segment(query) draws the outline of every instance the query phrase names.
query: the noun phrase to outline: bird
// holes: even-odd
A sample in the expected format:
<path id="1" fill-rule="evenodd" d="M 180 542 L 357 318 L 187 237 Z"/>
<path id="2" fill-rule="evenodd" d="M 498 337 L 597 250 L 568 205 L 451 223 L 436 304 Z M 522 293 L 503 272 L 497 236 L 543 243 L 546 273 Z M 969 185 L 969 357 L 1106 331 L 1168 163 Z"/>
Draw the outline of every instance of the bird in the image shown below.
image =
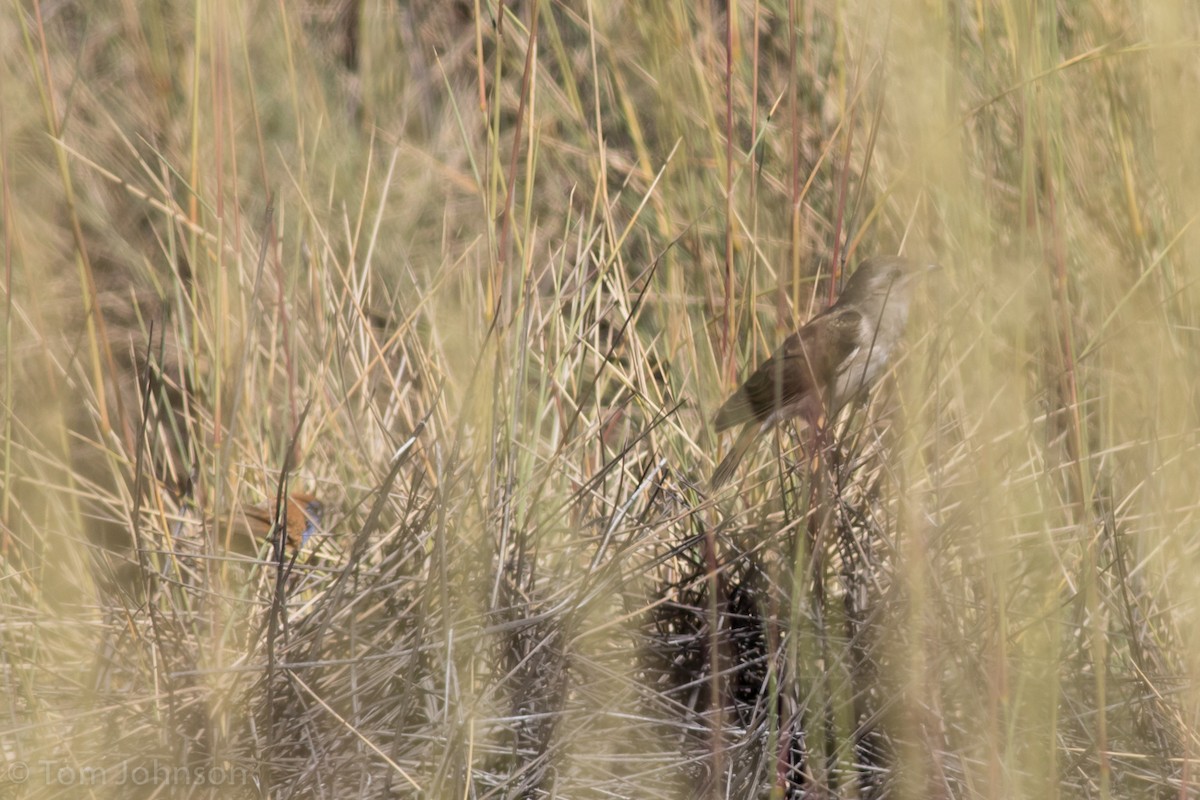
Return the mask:
<path id="1" fill-rule="evenodd" d="M 917 262 L 895 254 L 866 258 L 848 280 L 836 302 L 788 337 L 721 406 L 713 421 L 717 433 L 741 424 L 742 428 L 732 448 L 714 470 L 709 486 L 716 490 L 730 480 L 742 458 L 761 435 L 783 420 L 799 418 L 814 429 L 823 412 L 830 420 L 856 395 L 868 389 L 880 378 L 903 333 L 907 320 L 913 281 L 939 265 Z"/>
<path id="2" fill-rule="evenodd" d="M 247 506 L 238 505 L 219 513 L 201 514 L 195 505 L 187 499 L 182 503 L 177 517 L 172 521 L 170 529 L 171 540 L 185 551 L 199 547 L 203 537 L 202 531 L 209 529 L 215 532 L 216 542 L 227 551 L 252 558 L 260 557 L 263 542 L 275 542 L 274 529 L 277 517 L 286 532 L 285 543 L 291 551 L 301 551 L 313 534 L 321 530 L 324 505 L 314 494 L 296 491 L 290 494 L 286 506 L 286 516 L 276 513 L 276 503 Z"/>
<path id="3" fill-rule="evenodd" d="M 286 520 L 275 503 L 248 507 L 243 510 L 246 523 L 244 533 L 249 535 L 249 542 L 239 542 L 242 546 L 249 545 L 250 550 L 257 550 L 257 542 L 271 539 L 276 520 L 285 527 L 287 546 L 294 550 L 300 550 L 314 533 L 319 529 L 323 508 L 321 501 L 311 494 L 303 492 L 294 492 L 289 495 L 286 507 Z"/>
<path id="4" fill-rule="evenodd" d="M 287 544 L 294 549 L 302 548 L 320 524 L 323 505 L 314 495 L 302 492 L 294 492 L 289 495 L 286 510 L 286 523 L 279 512 L 273 513 L 265 506 L 257 506 L 246 509 L 246 515 L 253 533 L 259 538 L 267 538 L 278 517 L 280 524 L 284 524 L 287 534 Z"/>

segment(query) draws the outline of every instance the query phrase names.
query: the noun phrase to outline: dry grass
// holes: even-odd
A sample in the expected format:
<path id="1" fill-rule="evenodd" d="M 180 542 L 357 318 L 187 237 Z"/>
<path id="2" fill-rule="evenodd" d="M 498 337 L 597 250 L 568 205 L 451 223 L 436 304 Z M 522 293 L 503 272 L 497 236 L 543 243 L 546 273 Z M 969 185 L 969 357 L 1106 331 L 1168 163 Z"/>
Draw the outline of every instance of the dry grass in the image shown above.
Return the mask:
<path id="1" fill-rule="evenodd" d="M 1 792 L 2 796 L 535 797 L 1187 797 L 1196 795 L 1200 600 L 1200 303 L 1197 266 L 1200 19 L 1191 4 L 739 3 L 732 28 L 721 4 L 476 3 L 9 4 L 0 17 L 0 166 L 4 267 L 0 434 Z M 866 254 L 904 249 L 947 265 L 918 303 L 905 356 L 868 404 L 839 419 L 831 451 L 810 462 L 788 429 L 747 459 L 740 488 L 710 496 L 705 481 L 723 448 L 707 423 L 740 374 L 831 296 L 831 274 Z M 286 487 L 323 500 L 322 530 L 299 553 L 231 548 L 249 505 L 269 503 Z"/>

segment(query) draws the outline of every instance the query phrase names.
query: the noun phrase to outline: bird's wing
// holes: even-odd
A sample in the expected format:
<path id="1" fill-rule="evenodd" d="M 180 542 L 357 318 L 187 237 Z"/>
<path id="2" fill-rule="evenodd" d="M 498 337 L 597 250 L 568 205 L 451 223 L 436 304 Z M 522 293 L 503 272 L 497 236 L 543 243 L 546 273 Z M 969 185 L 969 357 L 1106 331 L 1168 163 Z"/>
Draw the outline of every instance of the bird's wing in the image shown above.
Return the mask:
<path id="1" fill-rule="evenodd" d="M 714 423 L 717 432 L 750 420 L 765 421 L 776 411 L 800 402 L 816 388 L 824 389 L 834 377 L 838 368 L 855 349 L 862 315 L 852 309 L 840 310 L 835 308 L 815 318 L 787 339 L 745 382 L 723 405 L 717 414 Z"/>

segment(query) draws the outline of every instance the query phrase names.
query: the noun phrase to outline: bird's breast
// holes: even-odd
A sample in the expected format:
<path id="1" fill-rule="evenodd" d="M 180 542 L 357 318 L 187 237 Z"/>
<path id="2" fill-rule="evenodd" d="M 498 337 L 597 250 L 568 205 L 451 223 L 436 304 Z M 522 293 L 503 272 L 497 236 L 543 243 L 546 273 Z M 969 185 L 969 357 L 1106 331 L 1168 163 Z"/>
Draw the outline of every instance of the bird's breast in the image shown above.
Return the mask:
<path id="1" fill-rule="evenodd" d="M 858 346 L 846 359 L 835 380 L 832 395 L 832 405 L 836 410 L 856 394 L 869 388 L 882 376 L 906 322 L 907 304 L 898 302 L 873 319 L 865 315 L 859 333 Z"/>

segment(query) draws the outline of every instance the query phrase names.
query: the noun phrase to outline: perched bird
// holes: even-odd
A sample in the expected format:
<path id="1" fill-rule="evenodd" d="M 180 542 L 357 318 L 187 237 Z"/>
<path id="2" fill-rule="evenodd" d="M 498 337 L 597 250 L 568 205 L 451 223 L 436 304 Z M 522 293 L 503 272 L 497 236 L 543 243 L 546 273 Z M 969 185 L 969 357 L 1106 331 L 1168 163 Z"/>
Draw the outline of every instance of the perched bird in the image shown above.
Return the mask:
<path id="1" fill-rule="evenodd" d="M 814 428 L 823 411 L 832 419 L 848 400 L 877 382 L 900 339 L 907 320 L 912 281 L 937 265 L 916 263 L 899 256 L 877 256 L 865 260 L 848 280 L 836 303 L 790 336 L 722 405 L 714 420 L 717 433 L 741 423 L 742 428 L 735 443 L 713 473 L 711 485 L 715 490 L 726 483 L 759 435 L 785 419 L 800 417 Z"/>
<path id="2" fill-rule="evenodd" d="M 171 523 L 170 536 L 179 552 L 196 552 L 201 546 L 205 528 L 215 533 L 217 543 L 228 551 L 255 558 L 261 554 L 263 544 L 274 540 L 273 530 L 277 516 L 286 533 L 286 543 L 289 549 L 300 550 L 322 525 L 323 504 L 314 495 L 302 492 L 294 492 L 289 495 L 285 515 L 275 513 L 275 503 L 231 508 L 219 514 L 203 514 L 190 502 L 183 503 L 176 518 Z"/>
<path id="3" fill-rule="evenodd" d="M 248 541 L 238 541 L 238 549 L 256 552 L 258 542 L 268 540 L 272 537 L 272 530 L 277 517 L 280 525 L 285 525 L 287 545 L 296 551 L 305 545 L 312 534 L 318 530 L 323 509 L 322 503 L 310 493 L 294 492 L 289 495 L 286 507 L 286 521 L 282 512 L 277 513 L 275 504 L 248 507 L 243 510 L 245 518 L 245 531 L 239 530 L 239 526 L 235 526 L 235 533 L 249 534 Z"/>

